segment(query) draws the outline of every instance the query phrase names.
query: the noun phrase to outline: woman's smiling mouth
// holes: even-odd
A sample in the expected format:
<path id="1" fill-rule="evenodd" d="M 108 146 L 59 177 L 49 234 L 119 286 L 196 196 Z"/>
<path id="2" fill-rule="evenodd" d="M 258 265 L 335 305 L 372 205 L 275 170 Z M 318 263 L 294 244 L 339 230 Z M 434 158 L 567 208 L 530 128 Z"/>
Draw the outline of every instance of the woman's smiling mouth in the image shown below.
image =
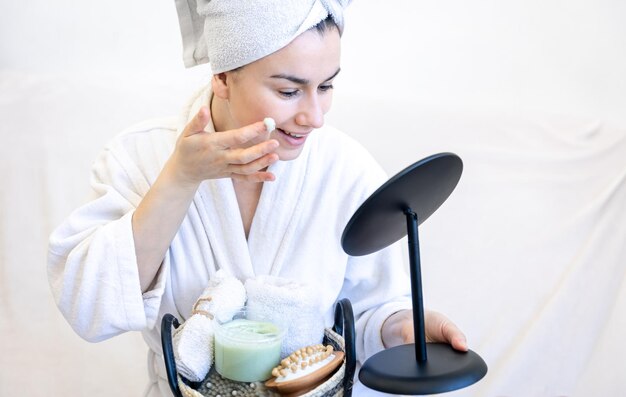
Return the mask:
<path id="1" fill-rule="evenodd" d="M 302 138 L 309 134 L 309 132 L 305 133 L 293 133 L 279 128 L 275 128 L 279 131 L 284 134 L 288 135 L 292 137 L 298 138 Z"/>
<path id="2" fill-rule="evenodd" d="M 287 143 L 293 146 L 299 146 L 304 143 L 305 140 L 309 132 L 305 133 L 295 133 L 287 131 L 284 130 L 280 128 L 276 128 L 276 131 L 280 132 L 280 134 L 284 139 Z"/>

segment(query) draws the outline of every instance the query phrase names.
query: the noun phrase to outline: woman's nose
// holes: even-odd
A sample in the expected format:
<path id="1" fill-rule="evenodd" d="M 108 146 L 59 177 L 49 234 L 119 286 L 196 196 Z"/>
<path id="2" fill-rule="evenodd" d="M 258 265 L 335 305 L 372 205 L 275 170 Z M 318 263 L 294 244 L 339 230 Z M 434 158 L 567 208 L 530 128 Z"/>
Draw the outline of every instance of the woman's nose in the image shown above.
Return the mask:
<path id="1" fill-rule="evenodd" d="M 322 127 L 324 123 L 324 115 L 325 113 L 320 99 L 317 95 L 313 95 L 303 102 L 301 107 L 296 117 L 296 123 L 301 126 L 306 126 L 311 127 L 316 129 Z"/>

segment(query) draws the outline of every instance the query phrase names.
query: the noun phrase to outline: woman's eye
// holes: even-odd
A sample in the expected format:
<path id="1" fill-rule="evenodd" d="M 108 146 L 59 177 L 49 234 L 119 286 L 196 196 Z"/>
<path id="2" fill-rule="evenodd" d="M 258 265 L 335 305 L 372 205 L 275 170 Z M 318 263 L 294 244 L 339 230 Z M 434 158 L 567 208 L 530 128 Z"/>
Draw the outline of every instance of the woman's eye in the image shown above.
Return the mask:
<path id="1" fill-rule="evenodd" d="M 289 98 L 296 96 L 298 92 L 297 90 L 281 90 L 280 89 L 279 94 L 284 97 Z"/>
<path id="2" fill-rule="evenodd" d="M 319 86 L 319 90 L 324 92 L 327 91 L 331 90 L 335 87 L 331 84 L 325 84 L 327 85 L 323 85 Z"/>

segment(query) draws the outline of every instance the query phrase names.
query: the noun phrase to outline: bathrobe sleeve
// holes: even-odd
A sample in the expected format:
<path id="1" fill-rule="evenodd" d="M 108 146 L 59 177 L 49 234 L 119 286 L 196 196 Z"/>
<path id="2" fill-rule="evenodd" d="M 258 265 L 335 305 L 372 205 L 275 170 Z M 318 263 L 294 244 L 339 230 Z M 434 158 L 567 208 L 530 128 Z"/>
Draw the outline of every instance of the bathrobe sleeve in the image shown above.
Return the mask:
<path id="1" fill-rule="evenodd" d="M 348 256 L 343 286 L 339 298 L 347 297 L 351 300 L 355 317 L 357 342 L 356 340 L 357 358 L 362 362 L 370 356 L 384 349 L 381 333 L 383 323 L 392 314 L 405 309 L 411 309 L 410 286 L 410 279 L 408 275 L 408 266 L 402 253 L 402 239 L 386 248 L 372 254 L 358 257 Z M 350 217 L 365 200 L 388 179 L 388 176 L 366 149 L 351 139 L 345 137 L 339 157 L 345 158 L 340 164 L 335 164 L 334 169 L 344 169 L 343 183 L 346 187 L 343 208 L 352 208 L 349 212 Z M 340 234 L 349 218 L 341 221 Z M 339 140 L 337 132 L 335 135 L 335 143 Z"/>
<path id="2" fill-rule="evenodd" d="M 381 336 L 382 325 L 389 316 L 401 310 L 411 309 L 410 292 L 410 281 L 405 270 L 402 256 L 396 245 L 364 257 L 349 257 L 342 296 L 349 297 L 352 303 L 355 316 L 357 358 L 362 362 L 369 357 L 385 348 Z"/>
<path id="3" fill-rule="evenodd" d="M 143 157 L 146 164 L 159 164 L 159 145 L 148 145 L 151 149 L 140 153 L 127 150 L 128 142 L 156 139 L 148 133 L 130 133 L 121 135 L 101 153 L 94 164 L 91 178 L 92 200 L 76 210 L 50 235 L 48 255 L 48 277 L 57 306 L 75 331 L 83 338 L 92 342 L 100 341 L 130 330 L 141 330 L 154 327 L 164 289 L 168 263 L 163 263 L 150 290 L 142 294 L 139 280 L 131 221 L 134 211 L 159 169 L 142 169 L 136 159 Z M 135 143 L 134 148 L 145 147 Z"/>

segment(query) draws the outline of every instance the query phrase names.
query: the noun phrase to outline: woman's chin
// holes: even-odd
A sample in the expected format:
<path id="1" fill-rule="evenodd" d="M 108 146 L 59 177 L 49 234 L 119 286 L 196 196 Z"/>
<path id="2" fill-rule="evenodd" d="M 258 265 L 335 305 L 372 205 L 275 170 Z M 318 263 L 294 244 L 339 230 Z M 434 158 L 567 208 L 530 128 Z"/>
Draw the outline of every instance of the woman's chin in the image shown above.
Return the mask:
<path id="1" fill-rule="evenodd" d="M 277 155 L 278 153 L 279 161 L 291 161 L 297 159 L 300 155 L 302 150 L 301 149 L 297 150 L 282 150 L 280 149 L 276 151 Z"/>

